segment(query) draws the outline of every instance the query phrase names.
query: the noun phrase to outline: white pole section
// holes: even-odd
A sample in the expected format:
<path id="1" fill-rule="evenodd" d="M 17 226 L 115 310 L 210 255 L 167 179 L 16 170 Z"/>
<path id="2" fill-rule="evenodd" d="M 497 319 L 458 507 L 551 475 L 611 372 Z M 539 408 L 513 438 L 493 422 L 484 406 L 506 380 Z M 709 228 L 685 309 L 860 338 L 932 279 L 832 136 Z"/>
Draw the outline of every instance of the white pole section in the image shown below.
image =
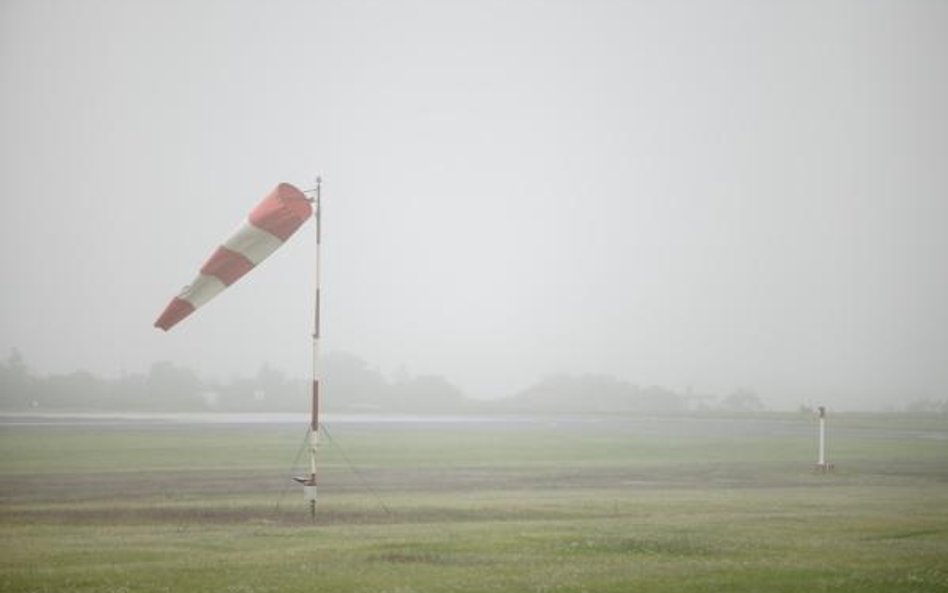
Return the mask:
<path id="1" fill-rule="evenodd" d="M 310 503 L 311 515 L 315 518 L 316 493 L 317 485 L 317 460 L 319 424 L 319 352 L 320 330 L 320 276 L 321 222 L 321 178 L 317 177 L 314 214 L 316 221 L 315 278 L 314 311 L 314 327 L 312 337 L 312 393 L 309 443 L 310 447 L 310 474 L 304 485 L 304 499 Z"/>
<path id="2" fill-rule="evenodd" d="M 825 407 L 821 406 L 819 408 L 819 444 L 818 465 L 822 468 L 826 466 L 825 451 Z"/>

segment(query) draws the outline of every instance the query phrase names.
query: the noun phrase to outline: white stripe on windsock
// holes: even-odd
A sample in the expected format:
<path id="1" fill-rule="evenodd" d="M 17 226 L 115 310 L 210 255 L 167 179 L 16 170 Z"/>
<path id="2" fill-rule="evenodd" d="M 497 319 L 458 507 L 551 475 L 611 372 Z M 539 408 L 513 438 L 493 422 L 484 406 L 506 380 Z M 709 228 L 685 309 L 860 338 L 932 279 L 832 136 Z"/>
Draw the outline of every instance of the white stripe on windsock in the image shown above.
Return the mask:
<path id="1" fill-rule="evenodd" d="M 224 247 L 242 255 L 255 266 L 261 262 L 278 249 L 284 243 L 279 238 L 265 231 L 254 226 L 248 220 L 224 243 Z"/>
<path id="2" fill-rule="evenodd" d="M 178 298 L 186 301 L 192 305 L 195 309 L 200 307 L 223 291 L 228 286 L 219 279 L 213 276 L 201 274 L 194 281 L 191 285 L 186 286 L 178 296 Z"/>

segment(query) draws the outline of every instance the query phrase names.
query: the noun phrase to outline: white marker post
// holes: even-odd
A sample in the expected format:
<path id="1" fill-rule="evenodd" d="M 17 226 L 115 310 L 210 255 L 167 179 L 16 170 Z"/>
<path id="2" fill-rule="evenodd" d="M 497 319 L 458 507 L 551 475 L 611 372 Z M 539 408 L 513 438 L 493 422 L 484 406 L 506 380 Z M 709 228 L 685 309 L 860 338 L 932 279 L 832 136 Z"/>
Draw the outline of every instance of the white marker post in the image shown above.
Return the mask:
<path id="1" fill-rule="evenodd" d="M 825 447 L 825 423 L 826 409 L 823 405 L 818 407 L 819 415 L 819 438 L 818 461 L 814 469 L 819 472 L 824 473 L 833 470 L 833 465 L 826 462 Z"/>

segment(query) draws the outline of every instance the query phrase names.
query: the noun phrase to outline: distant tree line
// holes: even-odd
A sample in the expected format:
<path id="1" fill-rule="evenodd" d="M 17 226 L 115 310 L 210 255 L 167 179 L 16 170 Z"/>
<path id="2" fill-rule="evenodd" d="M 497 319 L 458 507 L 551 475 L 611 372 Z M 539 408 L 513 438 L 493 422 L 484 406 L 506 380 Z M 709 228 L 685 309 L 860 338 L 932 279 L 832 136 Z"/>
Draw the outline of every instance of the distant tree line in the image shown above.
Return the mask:
<path id="1" fill-rule="evenodd" d="M 287 377 L 283 372 L 264 364 L 253 377 L 235 377 L 226 381 L 205 380 L 193 369 L 165 361 L 154 363 L 145 373 L 123 373 L 119 378 L 102 378 L 85 371 L 41 376 L 31 371 L 20 352 L 15 349 L 0 364 L 0 410 L 168 411 L 301 412 L 309 410 L 310 381 Z M 389 380 L 357 357 L 345 354 L 332 354 L 324 358 L 321 387 L 324 393 L 333 395 L 323 402 L 325 411 L 422 412 L 461 412 L 472 404 L 460 390 L 442 377 L 431 375 L 412 376 L 401 371 L 394 380 Z"/>
<path id="2" fill-rule="evenodd" d="M 758 395 L 751 390 L 739 389 L 723 398 L 712 395 L 699 395 L 691 393 L 680 393 L 661 386 L 640 386 L 609 375 L 595 374 L 572 375 L 566 374 L 554 374 L 546 377 L 519 393 L 506 400 L 506 405 L 513 410 L 535 410 L 542 409 L 550 412 L 573 413 L 598 413 L 671 414 L 693 411 L 722 411 L 743 413 L 760 411 L 765 408 Z"/>
<path id="3" fill-rule="evenodd" d="M 412 375 L 402 368 L 391 379 L 355 355 L 335 352 L 324 357 L 321 370 L 324 412 L 423 413 L 592 413 L 669 414 L 697 411 L 757 412 L 765 408 L 758 394 L 741 388 L 724 397 L 677 392 L 658 386 L 643 387 L 606 375 L 551 375 L 516 394 L 494 401 L 473 400 L 445 378 L 435 375 Z M 20 352 L 15 349 L 0 363 L 0 410 L 150 411 L 305 412 L 309 407 L 309 381 L 293 378 L 268 365 L 262 365 L 253 377 L 235 377 L 225 381 L 204 379 L 193 369 L 165 361 L 153 363 L 146 373 L 124 373 L 116 378 L 102 378 L 85 371 L 39 376 L 29 368 Z M 944 412 L 947 406 L 936 402 L 923 409 L 930 411 L 932 405 Z"/>
<path id="4" fill-rule="evenodd" d="M 912 401 L 906 407 L 906 411 L 913 414 L 924 415 L 944 415 L 948 416 L 948 399 L 939 400 L 931 398 L 920 398 Z"/>

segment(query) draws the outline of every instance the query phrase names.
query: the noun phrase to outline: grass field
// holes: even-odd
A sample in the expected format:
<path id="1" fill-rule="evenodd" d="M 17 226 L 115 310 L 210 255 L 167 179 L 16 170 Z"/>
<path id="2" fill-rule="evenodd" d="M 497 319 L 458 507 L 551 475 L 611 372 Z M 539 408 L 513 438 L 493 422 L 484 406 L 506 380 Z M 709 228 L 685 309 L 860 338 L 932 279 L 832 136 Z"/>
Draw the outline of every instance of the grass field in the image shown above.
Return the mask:
<path id="1" fill-rule="evenodd" d="M 830 427 L 829 455 L 837 470 L 829 475 L 814 474 L 815 426 L 812 418 L 787 417 L 755 419 L 627 418 L 514 420 L 501 422 L 328 424 L 334 442 L 324 446 L 317 522 L 311 525 L 299 488 L 288 479 L 304 436 L 300 427 L 284 425 L 113 424 L 36 426 L 9 422 L 0 428 L 0 591 L 410 592 L 415 591 L 520 592 L 698 592 L 948 592 L 948 428 L 943 421 L 878 416 L 836 417 Z"/>

